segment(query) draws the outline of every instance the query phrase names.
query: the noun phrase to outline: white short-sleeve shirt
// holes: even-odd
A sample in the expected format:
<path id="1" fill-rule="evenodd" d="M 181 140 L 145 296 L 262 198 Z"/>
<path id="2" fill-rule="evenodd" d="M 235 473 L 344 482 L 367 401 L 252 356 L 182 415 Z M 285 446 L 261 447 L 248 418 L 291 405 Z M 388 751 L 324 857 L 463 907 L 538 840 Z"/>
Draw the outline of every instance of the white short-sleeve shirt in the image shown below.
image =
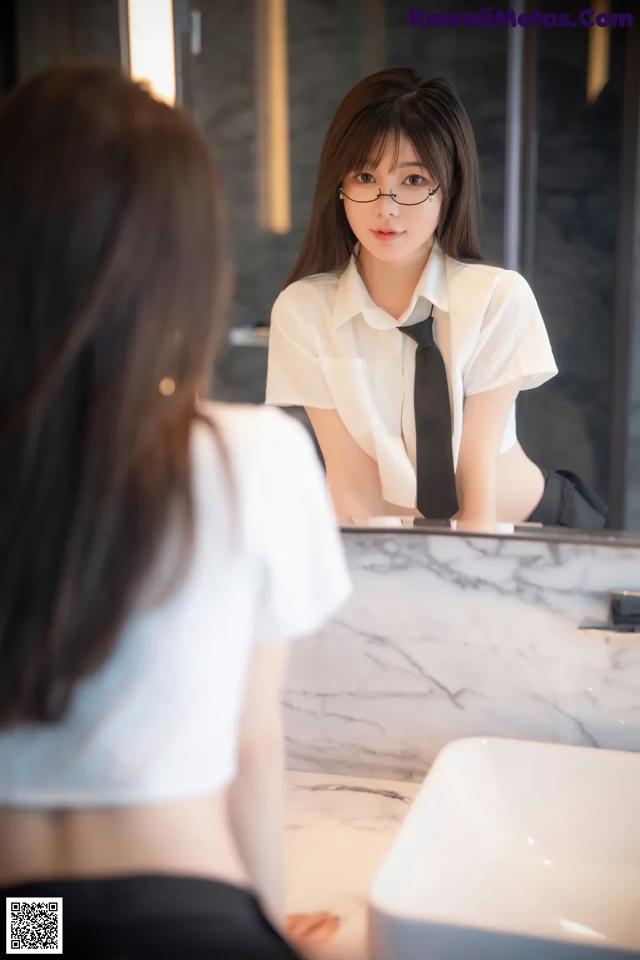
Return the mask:
<path id="1" fill-rule="evenodd" d="M 201 410 L 215 420 L 228 452 L 236 503 L 230 502 L 219 450 L 207 424 L 194 425 L 192 437 L 192 470 L 195 516 L 194 544 L 189 564 L 175 590 L 158 605 L 150 603 L 161 569 L 169 570 L 176 542 L 169 529 L 159 559 L 118 637 L 112 656 L 94 673 L 77 682 L 68 713 L 60 722 L 45 725 L 27 724 L 0 730 L 0 806 L 81 808 L 169 802 L 213 793 L 228 785 L 236 775 L 239 724 L 249 659 L 253 645 L 287 641 L 314 631 L 341 606 L 351 591 L 350 577 L 325 478 L 307 430 L 288 415 L 263 406 L 204 403 Z"/>
<path id="2" fill-rule="evenodd" d="M 378 463 L 383 498 L 404 507 L 416 507 L 416 434 L 414 404 L 415 343 L 399 331 L 398 326 L 414 324 L 426 318 L 433 304 L 434 336 L 446 366 L 452 414 L 452 452 L 456 467 L 461 443 L 464 398 L 520 380 L 522 390 L 537 387 L 558 373 L 546 329 L 534 296 L 526 280 L 516 272 L 485 263 L 464 263 L 446 255 L 436 240 L 406 311 L 398 320 L 372 301 L 353 255 L 342 274 L 322 273 L 295 281 L 280 294 L 272 309 L 265 403 L 336 409 L 355 442 Z M 498 450 L 503 453 L 516 443 L 515 403 Z"/>

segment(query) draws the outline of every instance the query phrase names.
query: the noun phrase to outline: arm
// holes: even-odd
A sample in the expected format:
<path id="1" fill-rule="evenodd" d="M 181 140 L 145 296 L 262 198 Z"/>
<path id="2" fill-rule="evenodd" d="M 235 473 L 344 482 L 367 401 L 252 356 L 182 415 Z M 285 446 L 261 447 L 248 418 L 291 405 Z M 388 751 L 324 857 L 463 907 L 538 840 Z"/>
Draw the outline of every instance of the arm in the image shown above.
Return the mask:
<path id="1" fill-rule="evenodd" d="M 277 929 L 282 930 L 284 923 L 283 863 L 284 855 L 284 749 L 280 699 L 288 655 L 288 644 L 284 643 L 257 644 L 253 651 L 248 672 L 240 730 L 238 756 L 238 773 L 229 790 L 229 815 L 231 828 L 250 880 L 270 921 Z"/>
<path id="2" fill-rule="evenodd" d="M 389 514 L 396 515 L 418 515 L 417 511 L 389 503 L 383 499 L 378 468 L 375 460 L 361 449 L 348 432 L 336 410 L 305 407 L 306 411 L 315 433 L 324 458 L 329 487 L 339 523 L 345 525 L 353 523 L 354 518 L 359 518 Z"/>
<path id="3" fill-rule="evenodd" d="M 462 524 L 468 523 L 476 524 L 480 523 L 495 524 L 497 519 L 496 498 L 496 468 L 500 441 L 503 435 L 509 413 L 520 389 L 520 379 L 503 386 L 467 397 L 464 404 L 462 437 L 456 477 L 460 510 L 456 518 Z"/>

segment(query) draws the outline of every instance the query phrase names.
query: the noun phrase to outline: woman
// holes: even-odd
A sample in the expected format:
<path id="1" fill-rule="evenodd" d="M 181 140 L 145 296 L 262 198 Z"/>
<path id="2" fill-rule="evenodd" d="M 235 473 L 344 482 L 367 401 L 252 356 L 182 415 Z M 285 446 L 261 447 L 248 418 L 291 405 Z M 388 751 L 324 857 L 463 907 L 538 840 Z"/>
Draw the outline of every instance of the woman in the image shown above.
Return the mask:
<path id="1" fill-rule="evenodd" d="M 343 602 L 350 588 L 328 494 L 310 439 L 291 418 L 263 408 L 197 402 L 220 340 L 229 285 L 217 183 L 205 143 L 188 120 L 110 67 L 58 67 L 33 78 L 14 91 L 0 108 L 0 533 L 4 569 L 0 583 L 0 885 L 5 896 L 63 897 L 65 957 L 293 958 L 294 952 L 282 936 L 282 823 L 283 744 L 279 703 L 288 640 L 315 628 Z"/>
<path id="2" fill-rule="evenodd" d="M 322 152 L 310 226 L 295 268 L 272 310 L 266 403 L 305 406 L 322 451 L 334 502 L 342 524 L 379 514 L 414 515 L 475 525 L 525 521 L 601 527 L 605 517 L 589 503 L 590 494 L 577 478 L 560 471 L 544 472 L 526 455 L 515 434 L 515 401 L 520 390 L 537 387 L 558 373 L 546 331 L 532 292 L 522 275 L 483 262 L 477 236 L 478 180 L 476 146 L 467 114 L 453 90 L 442 80 L 425 81 L 411 69 L 391 69 L 364 78 L 343 100 L 330 126 Z"/>

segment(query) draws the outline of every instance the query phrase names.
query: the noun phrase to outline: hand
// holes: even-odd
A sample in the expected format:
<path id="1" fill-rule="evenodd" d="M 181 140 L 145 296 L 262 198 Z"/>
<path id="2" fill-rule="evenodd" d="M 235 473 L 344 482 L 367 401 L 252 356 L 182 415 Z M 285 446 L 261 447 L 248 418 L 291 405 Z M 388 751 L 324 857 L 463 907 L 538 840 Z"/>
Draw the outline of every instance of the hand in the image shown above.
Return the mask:
<path id="1" fill-rule="evenodd" d="M 459 512 L 451 521 L 451 528 L 459 531 L 473 533 L 481 533 L 479 532 L 493 533 L 497 532 L 497 522 L 495 516 L 479 516 L 475 517 L 463 514 Z"/>
<path id="2" fill-rule="evenodd" d="M 286 918 L 286 934 L 292 941 L 300 943 L 301 946 L 324 943 L 328 941 L 337 931 L 341 923 L 340 918 L 325 911 L 320 912 L 289 914 Z"/>

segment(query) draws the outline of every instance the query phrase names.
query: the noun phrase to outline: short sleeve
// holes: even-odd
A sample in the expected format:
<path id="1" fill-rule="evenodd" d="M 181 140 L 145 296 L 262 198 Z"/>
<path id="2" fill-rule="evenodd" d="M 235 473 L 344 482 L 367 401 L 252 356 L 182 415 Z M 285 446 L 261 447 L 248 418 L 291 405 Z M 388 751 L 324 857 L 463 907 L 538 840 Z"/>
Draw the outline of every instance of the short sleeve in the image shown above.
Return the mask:
<path id="1" fill-rule="evenodd" d="M 325 478 L 311 439 L 304 427 L 287 414 L 264 407 L 261 440 L 262 470 L 256 474 L 261 501 L 260 548 L 263 574 L 261 599 L 257 617 L 256 643 L 279 642 L 303 636 L 317 629 L 340 608 L 352 591 L 343 544 Z"/>
<path id="2" fill-rule="evenodd" d="M 312 317 L 323 308 L 316 303 L 312 288 L 303 281 L 298 281 L 285 289 L 277 298 L 272 309 L 268 351 L 266 404 L 305 406 L 329 409 L 335 406 L 322 373 L 317 346 L 313 336 Z"/>
<path id="3" fill-rule="evenodd" d="M 487 314 L 477 343 L 463 373 L 464 395 L 471 395 L 500 387 L 519 379 L 523 390 L 535 388 L 555 376 L 558 372 L 546 329 L 534 295 L 526 279 L 516 272 L 504 270 L 501 274 L 487 309 Z"/>

